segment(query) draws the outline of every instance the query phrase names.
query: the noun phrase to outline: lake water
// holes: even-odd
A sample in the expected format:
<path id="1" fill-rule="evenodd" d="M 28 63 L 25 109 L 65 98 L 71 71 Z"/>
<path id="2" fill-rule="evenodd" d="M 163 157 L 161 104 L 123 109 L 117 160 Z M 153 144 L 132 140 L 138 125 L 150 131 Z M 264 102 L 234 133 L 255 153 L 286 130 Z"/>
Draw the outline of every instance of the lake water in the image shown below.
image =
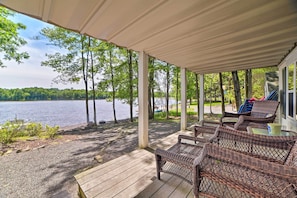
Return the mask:
<path id="1" fill-rule="evenodd" d="M 4 123 L 9 120 L 19 119 L 23 119 L 25 121 L 39 122 L 43 124 L 47 124 L 51 126 L 59 125 L 61 127 L 69 126 L 86 123 L 85 101 L 81 100 L 76 100 L 72 101 L 37 101 L 15 102 L 0 102 L 0 124 Z M 96 100 L 97 122 L 101 120 L 108 121 L 113 121 L 112 103 L 105 100 Z M 116 114 L 117 120 L 126 119 L 130 117 L 129 105 L 121 102 L 123 101 L 116 100 Z M 93 106 L 91 100 L 89 104 L 90 117 L 90 121 L 93 121 Z M 134 111 L 133 116 L 137 116 L 136 112 L 138 107 L 134 107 Z"/>

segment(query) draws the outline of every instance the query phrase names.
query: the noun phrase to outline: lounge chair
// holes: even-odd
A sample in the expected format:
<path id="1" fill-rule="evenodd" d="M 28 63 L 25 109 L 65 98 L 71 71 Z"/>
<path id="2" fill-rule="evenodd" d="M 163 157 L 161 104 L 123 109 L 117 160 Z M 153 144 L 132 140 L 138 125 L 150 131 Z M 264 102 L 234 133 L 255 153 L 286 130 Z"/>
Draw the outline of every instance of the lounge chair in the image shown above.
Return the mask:
<path id="1" fill-rule="evenodd" d="M 253 107 L 251 111 L 246 113 L 238 114 L 226 113 L 220 120 L 221 125 L 229 126 L 235 129 L 240 130 L 246 131 L 247 130 L 247 126 L 251 126 L 260 128 L 264 128 L 267 127 L 267 123 L 273 123 L 276 117 L 276 112 L 278 108 L 279 104 L 279 102 L 278 101 L 269 100 L 265 100 L 261 101 L 254 101 Z M 233 122 L 225 121 L 226 116 L 227 117 L 236 117 L 238 118 L 236 122 Z"/>
<path id="2" fill-rule="evenodd" d="M 250 112 L 252 110 L 253 104 L 255 100 L 253 99 L 246 99 L 245 101 L 240 107 L 237 113 L 239 114 L 247 112 Z M 274 90 L 272 91 L 271 91 L 269 95 L 262 100 L 269 100 L 278 101 L 278 91 Z"/>

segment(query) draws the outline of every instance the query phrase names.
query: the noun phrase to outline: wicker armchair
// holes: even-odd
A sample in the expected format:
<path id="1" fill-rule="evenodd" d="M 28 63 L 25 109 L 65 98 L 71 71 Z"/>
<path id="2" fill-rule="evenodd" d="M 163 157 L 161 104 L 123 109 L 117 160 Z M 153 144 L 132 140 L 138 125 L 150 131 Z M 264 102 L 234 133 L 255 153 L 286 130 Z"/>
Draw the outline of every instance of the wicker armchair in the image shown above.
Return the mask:
<path id="1" fill-rule="evenodd" d="M 247 126 L 252 126 L 260 128 L 264 128 L 267 127 L 267 123 L 271 123 L 274 122 L 276 116 L 276 112 L 278 108 L 279 104 L 279 102 L 277 101 L 265 100 L 263 101 L 254 101 L 253 107 L 251 111 L 252 112 L 248 112 L 240 114 L 226 113 L 221 117 L 220 121 L 221 125 L 231 126 L 235 129 L 239 130 L 246 131 Z M 233 118 L 237 117 L 239 119 L 235 122 L 232 122 L 224 121 L 227 117 L 233 117 Z"/>
<path id="2" fill-rule="evenodd" d="M 214 144 L 206 144 L 198 157 L 194 160 L 193 169 L 193 189 L 195 197 L 201 196 L 206 197 L 269 197 L 273 198 L 277 197 L 290 198 L 297 198 L 297 168 L 279 164 L 259 159 L 233 151 L 228 149 L 222 148 Z"/>

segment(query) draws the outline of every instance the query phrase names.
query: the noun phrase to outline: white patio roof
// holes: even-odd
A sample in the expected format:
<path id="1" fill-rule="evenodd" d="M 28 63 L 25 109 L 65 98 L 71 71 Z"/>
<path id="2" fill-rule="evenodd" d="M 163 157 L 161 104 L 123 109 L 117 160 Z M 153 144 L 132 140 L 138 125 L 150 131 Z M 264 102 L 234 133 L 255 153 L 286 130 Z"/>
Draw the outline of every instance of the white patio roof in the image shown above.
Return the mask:
<path id="1" fill-rule="evenodd" d="M 0 4 L 13 10 L 56 25 L 98 38 L 135 51 L 143 51 L 151 56 L 183 68 L 199 73 L 210 73 L 278 65 L 281 61 L 296 44 L 297 40 L 297 2 L 293 0 L 250 0 L 246 1 L 216 0 L 104 0 L 0 0 Z"/>

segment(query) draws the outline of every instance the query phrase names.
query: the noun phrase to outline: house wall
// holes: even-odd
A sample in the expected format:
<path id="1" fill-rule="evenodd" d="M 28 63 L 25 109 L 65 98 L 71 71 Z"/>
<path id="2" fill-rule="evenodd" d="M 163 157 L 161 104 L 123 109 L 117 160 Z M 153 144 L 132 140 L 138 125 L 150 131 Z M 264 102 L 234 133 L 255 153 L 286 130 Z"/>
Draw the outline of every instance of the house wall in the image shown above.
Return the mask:
<path id="1" fill-rule="evenodd" d="M 296 91 L 297 93 L 297 48 L 296 46 L 278 66 L 279 70 L 279 93 L 280 103 L 279 120 L 284 128 L 288 130 L 292 130 L 296 131 L 297 127 L 297 101 L 296 103 L 297 96 Z"/>

